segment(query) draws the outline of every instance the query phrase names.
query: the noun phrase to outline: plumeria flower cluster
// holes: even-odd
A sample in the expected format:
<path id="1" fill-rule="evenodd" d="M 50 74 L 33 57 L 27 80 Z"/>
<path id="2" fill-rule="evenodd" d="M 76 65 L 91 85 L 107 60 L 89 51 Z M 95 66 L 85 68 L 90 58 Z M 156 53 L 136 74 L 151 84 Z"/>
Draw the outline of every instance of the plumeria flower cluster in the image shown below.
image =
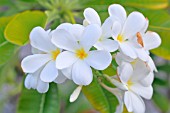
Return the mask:
<path id="1" fill-rule="evenodd" d="M 89 85 L 93 80 L 93 71 L 104 70 L 111 64 L 112 60 L 116 60 L 118 65 L 117 70 L 117 75 L 110 76 L 103 74 L 103 76 L 110 82 L 114 84 L 116 88 L 109 87 L 100 81 L 100 84 L 106 89 L 115 95 L 119 101 L 119 106 L 117 106 L 117 113 L 122 113 L 125 105 L 128 112 L 141 113 L 145 113 L 145 105 L 142 98 L 151 99 L 153 92 L 152 84 L 154 77 L 154 71 L 157 72 L 155 65 L 150 55 L 149 50 L 156 48 L 161 44 L 161 40 L 158 34 L 147 30 L 149 22 L 147 18 L 143 17 L 145 16 L 139 12 L 132 12 L 127 16 L 125 9 L 121 5 L 117 4 L 113 4 L 108 7 L 109 16 L 102 25 L 99 15 L 93 8 L 86 8 L 84 11 L 84 18 L 83 25 L 77 24 L 64 23 L 60 25 L 54 30 L 47 30 L 47 31 L 40 27 L 36 27 L 31 31 L 30 36 L 30 42 L 32 49 L 33 55 L 28 56 L 24 58 L 21 64 L 23 70 L 27 75 L 25 81 L 25 87 L 29 89 L 33 88 L 37 90 L 38 92 L 43 93 L 47 92 L 49 88 L 49 83 L 54 82 L 58 84 L 63 83 L 68 79 L 72 81 L 79 86 L 75 89 L 70 97 L 71 102 L 75 101 L 78 97 L 83 86 Z M 114 54 L 112 57 L 111 53 Z"/>

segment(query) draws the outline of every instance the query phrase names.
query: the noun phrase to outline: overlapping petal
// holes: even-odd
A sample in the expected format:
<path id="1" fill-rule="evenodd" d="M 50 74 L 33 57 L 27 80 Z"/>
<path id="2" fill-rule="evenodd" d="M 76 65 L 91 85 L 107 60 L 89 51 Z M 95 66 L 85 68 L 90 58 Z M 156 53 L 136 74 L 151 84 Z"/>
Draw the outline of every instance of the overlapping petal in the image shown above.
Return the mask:
<path id="1" fill-rule="evenodd" d="M 72 78 L 74 82 L 78 85 L 89 85 L 92 81 L 93 78 L 92 71 L 89 65 L 84 62 L 80 60 L 78 61 L 73 65 L 72 72 Z"/>
<path id="2" fill-rule="evenodd" d="M 105 69 L 110 65 L 112 58 L 111 54 L 109 52 L 101 50 L 97 50 L 95 51 L 90 51 L 87 59 L 86 60 L 86 61 L 89 65 L 95 69 L 100 70 L 104 70 Z"/>
<path id="3" fill-rule="evenodd" d="M 44 65 L 49 61 L 51 60 L 51 56 L 47 54 L 34 54 L 36 55 L 32 55 L 28 56 L 22 60 L 21 65 L 22 68 L 25 73 L 33 73 L 43 66 Z"/>

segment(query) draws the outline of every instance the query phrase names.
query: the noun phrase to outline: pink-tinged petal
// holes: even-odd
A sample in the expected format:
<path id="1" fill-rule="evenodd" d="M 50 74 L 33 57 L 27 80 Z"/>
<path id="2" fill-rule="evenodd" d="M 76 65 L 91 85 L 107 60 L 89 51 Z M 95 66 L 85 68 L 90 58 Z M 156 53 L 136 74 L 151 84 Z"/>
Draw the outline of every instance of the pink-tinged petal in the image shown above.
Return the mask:
<path id="1" fill-rule="evenodd" d="M 48 54 L 36 54 L 28 56 L 22 60 L 21 65 L 22 68 L 25 73 L 33 73 L 43 66 L 44 65 L 49 61 L 51 60 L 51 56 Z"/>
<path id="2" fill-rule="evenodd" d="M 103 70 L 107 68 L 111 63 L 112 57 L 110 53 L 106 51 L 102 50 L 93 50 L 95 51 L 90 51 L 87 58 L 85 60 L 90 66 L 98 70 Z"/>
<path id="3" fill-rule="evenodd" d="M 99 16 L 97 12 L 92 8 L 87 8 L 83 11 L 85 12 L 83 13 L 86 21 L 90 24 L 96 24 L 100 26 L 101 26 L 101 21 Z"/>
<path id="4" fill-rule="evenodd" d="M 93 78 L 92 71 L 89 65 L 85 62 L 81 60 L 77 61 L 73 66 L 72 71 L 72 78 L 74 82 L 78 85 L 88 85 L 92 82 Z"/>

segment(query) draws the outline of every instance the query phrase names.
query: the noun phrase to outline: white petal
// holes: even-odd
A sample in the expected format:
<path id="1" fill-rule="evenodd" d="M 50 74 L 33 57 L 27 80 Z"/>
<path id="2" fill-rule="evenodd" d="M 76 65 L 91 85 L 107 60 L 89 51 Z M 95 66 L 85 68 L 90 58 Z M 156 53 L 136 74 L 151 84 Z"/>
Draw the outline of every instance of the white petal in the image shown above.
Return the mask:
<path id="1" fill-rule="evenodd" d="M 83 86 L 78 86 L 73 92 L 70 97 L 70 102 L 74 102 L 78 97 L 81 91 L 82 87 Z"/>
<path id="2" fill-rule="evenodd" d="M 142 85 L 146 87 L 149 86 L 153 83 L 154 77 L 154 73 L 152 72 L 150 72 L 150 74 L 142 80 L 140 82 Z"/>
<path id="3" fill-rule="evenodd" d="M 43 54 L 44 52 L 40 50 L 33 47 L 32 46 L 31 51 L 33 54 Z"/>
<path id="4" fill-rule="evenodd" d="M 63 51 L 65 52 L 60 53 L 56 59 L 56 67 L 59 69 L 63 69 L 69 67 L 74 63 L 76 62 L 78 58 L 76 58 L 75 54 L 71 52 L 67 51 Z"/>
<path id="5" fill-rule="evenodd" d="M 92 67 L 98 70 L 103 70 L 107 68 L 111 63 L 112 57 L 110 53 L 106 51 L 102 50 L 93 50 L 95 51 L 90 51 L 88 55 L 87 59 L 85 59 L 88 64 Z"/>
<path id="6" fill-rule="evenodd" d="M 115 40 L 117 40 L 117 37 L 120 33 L 122 28 L 121 24 L 117 21 L 116 20 L 113 24 L 112 29 L 112 38 Z"/>
<path id="7" fill-rule="evenodd" d="M 24 84 L 27 89 L 31 89 L 31 83 L 30 85 L 31 78 L 33 75 L 32 74 L 28 74 L 25 79 Z"/>
<path id="8" fill-rule="evenodd" d="M 147 30 L 149 25 L 149 21 L 146 17 L 146 20 L 145 25 L 141 31 L 141 33 L 145 33 Z"/>
<path id="9" fill-rule="evenodd" d="M 70 30 L 70 31 L 74 37 L 75 37 L 77 41 L 80 41 L 82 37 L 83 32 L 85 28 L 85 27 L 79 24 L 73 24 Z"/>
<path id="10" fill-rule="evenodd" d="M 161 42 L 161 38 L 160 37 L 157 33 L 148 31 L 144 36 L 143 39 L 144 44 L 144 48 L 147 50 L 150 50 L 158 47 L 159 45 L 160 47 Z"/>
<path id="11" fill-rule="evenodd" d="M 92 81 L 93 78 L 92 71 L 89 65 L 87 65 L 84 61 L 80 60 L 78 61 L 73 65 L 72 74 L 72 78 L 74 82 L 78 85 L 89 85 Z"/>
<path id="12" fill-rule="evenodd" d="M 67 31 L 71 31 L 70 30 L 72 26 L 72 24 L 68 23 L 63 23 L 59 25 L 56 29 L 56 30 L 59 29 L 63 29 Z"/>
<path id="13" fill-rule="evenodd" d="M 131 76 L 132 76 L 133 70 L 133 69 L 130 63 L 125 63 L 125 62 L 121 64 L 122 65 L 118 67 L 118 73 L 120 76 L 120 78 L 123 83 L 127 83 Z"/>
<path id="14" fill-rule="evenodd" d="M 102 34 L 104 38 L 108 38 L 112 36 L 111 31 L 112 33 L 112 28 L 113 22 L 111 18 L 110 17 L 106 19 L 103 24 L 101 28 L 102 28 Z"/>
<path id="15" fill-rule="evenodd" d="M 37 87 L 37 91 L 40 93 L 46 93 L 48 91 L 49 87 L 49 83 L 44 82 L 39 79 Z"/>
<path id="16" fill-rule="evenodd" d="M 131 112 L 133 111 L 133 107 L 132 103 L 131 94 L 129 91 L 126 91 L 124 97 L 124 102 L 128 111 Z"/>
<path id="17" fill-rule="evenodd" d="M 149 59 L 148 64 L 152 72 L 153 71 L 158 72 L 154 62 L 150 56 L 149 55 Z"/>
<path id="18" fill-rule="evenodd" d="M 33 47 L 42 51 L 47 52 L 51 51 L 56 49 L 56 48 L 51 42 L 51 38 L 48 31 L 46 31 L 42 28 L 40 27 L 36 27 L 31 31 L 30 36 L 30 42 Z"/>
<path id="19" fill-rule="evenodd" d="M 47 54 L 36 54 L 28 56 L 22 60 L 21 65 L 22 68 L 25 73 L 33 73 L 38 70 L 38 69 L 44 65 L 50 60 L 51 60 L 51 56 Z"/>
<path id="20" fill-rule="evenodd" d="M 101 21 L 99 16 L 97 12 L 92 8 L 86 8 L 84 11 L 84 16 L 86 20 L 89 24 L 99 24 L 97 25 L 101 26 Z"/>
<path id="21" fill-rule="evenodd" d="M 150 73 L 150 69 L 148 65 L 144 62 L 140 60 L 137 60 L 133 62 L 132 65 L 134 70 L 131 78 L 132 81 L 139 81 L 143 79 Z"/>
<path id="22" fill-rule="evenodd" d="M 153 94 L 153 89 L 151 85 L 147 87 L 145 87 L 138 83 L 134 83 L 136 84 L 133 84 L 130 88 L 132 91 L 146 99 L 151 99 L 151 98 Z"/>
<path id="23" fill-rule="evenodd" d="M 80 41 L 80 43 L 85 49 L 87 51 L 95 44 L 101 35 L 102 34 L 102 30 L 101 29 L 98 25 L 92 24 L 93 25 L 88 25 L 85 29 L 83 33 L 82 38 Z"/>
<path id="24" fill-rule="evenodd" d="M 54 81 L 55 83 L 60 84 L 65 82 L 67 78 L 65 77 L 61 71 L 58 71 L 58 76 Z"/>
<path id="25" fill-rule="evenodd" d="M 52 61 L 48 62 L 42 71 L 40 75 L 40 79 L 44 82 L 51 82 L 57 78 L 58 74 L 58 69 L 56 68 L 55 61 Z"/>
<path id="26" fill-rule="evenodd" d="M 105 39 L 101 41 L 99 41 L 93 46 L 95 47 L 99 50 L 105 50 L 109 52 L 113 52 L 117 50 L 119 45 L 118 45 L 117 41 L 116 41 L 109 39 Z"/>
<path id="27" fill-rule="evenodd" d="M 129 95 L 130 95 L 133 108 L 132 108 L 134 113 L 145 113 L 145 105 L 141 97 L 137 95 L 130 91 L 129 90 Z"/>
<path id="28" fill-rule="evenodd" d="M 72 79 L 72 67 L 74 66 L 69 66 L 71 67 L 65 68 L 61 70 L 65 77 L 69 78 L 67 79 Z"/>
<path id="29" fill-rule="evenodd" d="M 117 64 L 120 65 L 121 65 L 122 62 L 131 62 L 135 59 L 133 59 L 127 56 L 120 52 L 119 51 L 116 55 L 115 59 Z"/>
<path id="30" fill-rule="evenodd" d="M 75 37 L 74 37 L 67 31 L 63 29 L 58 29 L 54 31 L 52 35 L 52 43 L 56 45 L 57 47 L 70 51 L 74 52 L 79 46 L 75 40 Z"/>
<path id="31" fill-rule="evenodd" d="M 125 55 L 131 58 L 136 59 L 137 57 L 137 56 L 134 49 L 132 44 L 129 42 L 124 42 L 120 44 L 120 51 Z"/>
<path id="32" fill-rule="evenodd" d="M 130 39 L 134 37 L 135 35 L 136 37 L 136 33 L 141 31 L 142 29 L 145 25 L 146 20 L 144 16 L 142 16 L 144 15 L 138 12 L 133 12 L 130 14 L 129 15 L 125 23 L 122 31 L 122 35 L 125 37 L 127 38 L 125 39 Z"/>
<path id="33" fill-rule="evenodd" d="M 109 14 L 110 16 L 114 16 L 118 17 L 121 21 L 121 25 L 122 24 L 125 22 L 127 15 L 125 10 L 121 5 L 117 4 L 112 4 L 114 5 L 110 5 L 108 9 Z"/>
<path id="34" fill-rule="evenodd" d="M 139 59 L 141 59 L 143 61 L 147 62 L 149 60 L 149 56 L 145 50 L 143 50 L 145 49 L 141 47 L 139 48 L 135 48 L 135 50 Z"/>

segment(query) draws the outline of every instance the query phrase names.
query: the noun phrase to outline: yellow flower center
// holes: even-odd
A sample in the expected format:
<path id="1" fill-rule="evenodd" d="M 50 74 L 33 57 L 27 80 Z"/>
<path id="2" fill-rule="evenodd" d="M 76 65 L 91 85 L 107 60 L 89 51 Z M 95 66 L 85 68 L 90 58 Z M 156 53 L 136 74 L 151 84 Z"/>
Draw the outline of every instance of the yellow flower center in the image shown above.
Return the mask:
<path id="1" fill-rule="evenodd" d="M 127 85 L 128 89 L 130 89 L 130 88 L 133 84 L 134 83 L 130 80 L 128 80 Z"/>
<path id="2" fill-rule="evenodd" d="M 119 42 L 123 42 L 123 35 L 121 35 L 119 34 L 117 38 L 117 39 Z"/>
<path id="3" fill-rule="evenodd" d="M 57 49 L 51 52 L 52 58 L 54 60 L 56 60 L 57 57 L 60 53 L 60 51 L 61 50 Z"/>
<path id="4" fill-rule="evenodd" d="M 83 48 L 76 50 L 76 55 L 78 58 L 83 60 L 84 59 L 88 56 L 88 55 Z"/>

